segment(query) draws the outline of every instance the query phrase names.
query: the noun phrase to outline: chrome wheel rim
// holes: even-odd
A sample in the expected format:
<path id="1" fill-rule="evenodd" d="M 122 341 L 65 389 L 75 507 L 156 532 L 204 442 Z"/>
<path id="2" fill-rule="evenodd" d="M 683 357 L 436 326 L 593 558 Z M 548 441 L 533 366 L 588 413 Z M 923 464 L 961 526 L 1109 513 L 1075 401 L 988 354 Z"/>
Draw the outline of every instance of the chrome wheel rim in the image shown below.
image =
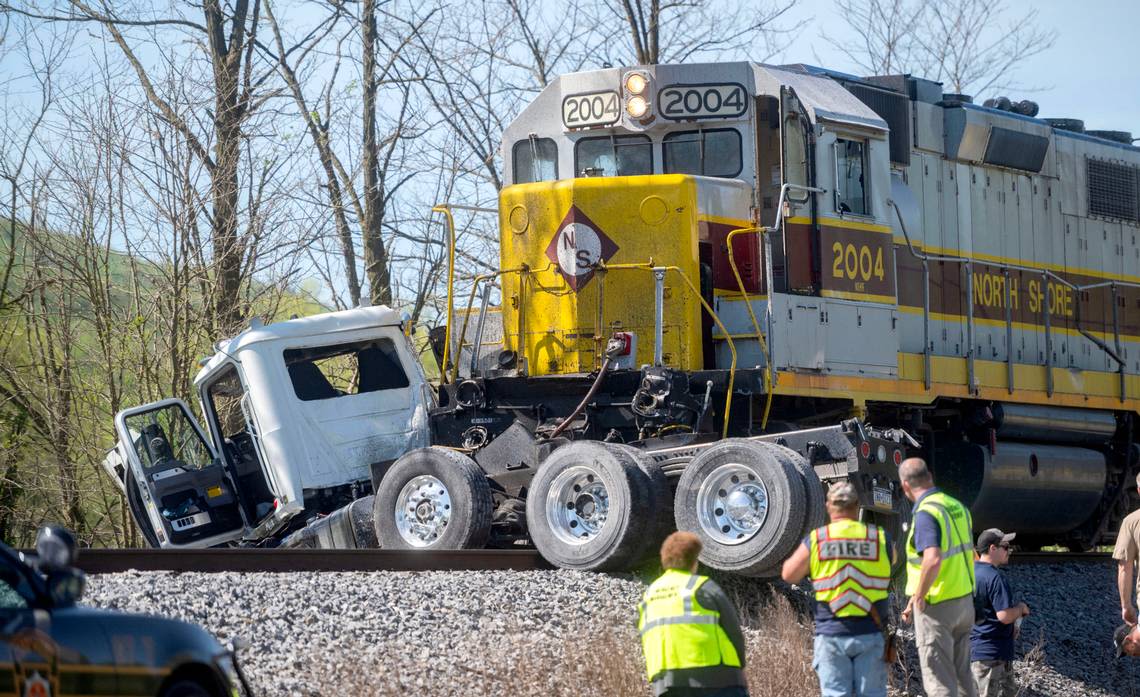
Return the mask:
<path id="1" fill-rule="evenodd" d="M 414 547 L 427 547 L 436 543 L 445 531 L 451 517 L 452 510 L 449 492 L 440 480 L 430 475 L 420 475 L 410 480 L 401 490 L 396 500 L 395 517 L 398 532 L 404 541 Z"/>
<path id="2" fill-rule="evenodd" d="M 728 545 L 741 544 L 754 537 L 766 520 L 769 504 L 768 493 L 763 483 L 750 468 L 738 463 L 729 463 L 719 467 L 700 483 L 697 495 L 697 517 L 702 530 L 715 541 Z"/>
<path id="3" fill-rule="evenodd" d="M 556 476 L 547 495 L 545 505 L 546 518 L 554 535 L 565 544 L 582 545 L 597 537 L 603 529 L 609 514 L 609 493 L 605 482 L 597 472 L 587 466 L 573 466 Z"/>

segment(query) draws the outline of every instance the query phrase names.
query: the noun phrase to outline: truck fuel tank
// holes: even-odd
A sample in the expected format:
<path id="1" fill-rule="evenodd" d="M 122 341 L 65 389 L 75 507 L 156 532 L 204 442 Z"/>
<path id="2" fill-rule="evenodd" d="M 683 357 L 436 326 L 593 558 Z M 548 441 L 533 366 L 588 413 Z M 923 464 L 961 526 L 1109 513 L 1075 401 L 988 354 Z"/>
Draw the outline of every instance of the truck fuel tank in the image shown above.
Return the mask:
<path id="1" fill-rule="evenodd" d="M 967 505 L 972 511 L 975 532 L 992 527 L 1027 535 L 1040 535 L 1065 533 L 1081 525 L 1093 514 L 1104 493 L 1106 481 L 1106 459 L 1102 453 L 1090 449 L 1038 443 L 998 442 L 994 454 L 987 447 L 970 443 L 957 443 L 937 448 L 935 462 L 935 480 L 938 485 Z"/>

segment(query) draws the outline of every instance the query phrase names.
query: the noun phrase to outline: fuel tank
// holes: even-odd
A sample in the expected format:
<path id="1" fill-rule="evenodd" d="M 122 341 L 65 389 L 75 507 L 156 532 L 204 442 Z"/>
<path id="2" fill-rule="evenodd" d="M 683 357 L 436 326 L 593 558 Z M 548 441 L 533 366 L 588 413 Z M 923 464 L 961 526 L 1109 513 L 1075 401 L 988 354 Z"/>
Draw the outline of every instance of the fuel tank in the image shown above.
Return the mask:
<path id="1" fill-rule="evenodd" d="M 967 505 L 972 511 L 975 532 L 994 527 L 1028 536 L 1066 533 L 1081 525 L 1092 515 L 1103 495 L 1106 482 L 1106 460 L 1102 453 L 1090 449 L 1049 444 L 998 441 L 993 455 L 987 447 L 969 443 L 959 443 L 941 447 L 936 451 L 935 478 L 938 485 Z"/>
<path id="2" fill-rule="evenodd" d="M 1111 412 L 1083 409 L 1061 408 L 1036 405 L 1014 404 L 996 404 L 993 409 L 999 440 L 1011 440 L 1077 443 L 1104 442 L 1111 439 L 1117 428 L 1116 420 Z"/>

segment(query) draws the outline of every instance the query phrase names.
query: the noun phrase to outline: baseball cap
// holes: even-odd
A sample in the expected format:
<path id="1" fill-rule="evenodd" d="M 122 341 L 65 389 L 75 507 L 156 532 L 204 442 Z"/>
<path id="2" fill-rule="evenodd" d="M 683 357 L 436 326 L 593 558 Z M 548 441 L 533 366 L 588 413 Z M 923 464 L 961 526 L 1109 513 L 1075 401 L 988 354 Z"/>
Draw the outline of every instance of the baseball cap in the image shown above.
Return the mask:
<path id="1" fill-rule="evenodd" d="M 858 503 L 858 496 L 854 487 L 850 482 L 840 482 L 831 486 L 828 491 L 826 499 L 828 503 L 832 503 L 842 506 L 850 506 Z"/>
<path id="2" fill-rule="evenodd" d="M 1131 631 L 1133 627 L 1127 624 L 1122 624 L 1116 628 L 1113 635 L 1114 651 L 1114 657 L 1119 658 L 1124 655 L 1124 640 Z"/>
<path id="3" fill-rule="evenodd" d="M 1005 533 L 1001 530 L 996 528 L 990 528 L 983 531 L 978 537 L 976 547 L 976 551 L 980 554 L 986 553 L 991 545 L 1008 544 L 1016 537 L 1016 533 Z"/>

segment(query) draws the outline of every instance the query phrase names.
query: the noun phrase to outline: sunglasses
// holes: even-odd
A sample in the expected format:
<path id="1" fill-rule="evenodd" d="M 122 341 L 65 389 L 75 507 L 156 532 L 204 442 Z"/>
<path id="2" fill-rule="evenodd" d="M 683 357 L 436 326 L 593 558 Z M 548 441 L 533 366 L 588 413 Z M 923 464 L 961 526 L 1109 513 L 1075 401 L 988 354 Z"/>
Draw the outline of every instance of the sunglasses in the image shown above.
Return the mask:
<path id="1" fill-rule="evenodd" d="M 996 545 L 996 546 L 1004 550 L 1010 551 L 1011 547 L 1009 544 L 1004 543 Z"/>

